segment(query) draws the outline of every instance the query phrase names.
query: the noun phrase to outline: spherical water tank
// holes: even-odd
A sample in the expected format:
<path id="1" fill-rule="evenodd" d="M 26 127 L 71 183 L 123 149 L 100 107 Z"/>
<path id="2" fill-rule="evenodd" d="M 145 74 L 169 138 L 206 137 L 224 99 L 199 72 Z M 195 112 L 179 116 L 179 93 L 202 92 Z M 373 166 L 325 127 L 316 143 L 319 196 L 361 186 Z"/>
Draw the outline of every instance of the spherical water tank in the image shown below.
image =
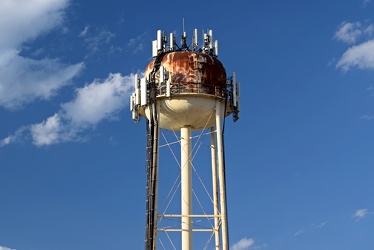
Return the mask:
<path id="1" fill-rule="evenodd" d="M 221 62 L 217 59 L 207 54 L 189 51 L 176 51 L 167 53 L 161 59 L 161 64 L 168 73 L 168 80 L 170 84 L 171 97 L 167 97 L 162 91 L 162 87 L 159 80 L 159 73 L 156 77 L 156 82 L 159 93 L 156 98 L 159 110 L 159 124 L 161 128 L 173 130 L 178 130 L 182 127 L 188 126 L 195 130 L 212 127 L 215 123 L 215 110 L 217 100 L 222 105 L 221 110 L 224 110 L 226 90 L 226 72 Z M 145 73 L 147 77 L 154 67 L 155 59 L 148 64 Z M 145 115 L 149 120 L 149 107 L 145 107 Z"/>

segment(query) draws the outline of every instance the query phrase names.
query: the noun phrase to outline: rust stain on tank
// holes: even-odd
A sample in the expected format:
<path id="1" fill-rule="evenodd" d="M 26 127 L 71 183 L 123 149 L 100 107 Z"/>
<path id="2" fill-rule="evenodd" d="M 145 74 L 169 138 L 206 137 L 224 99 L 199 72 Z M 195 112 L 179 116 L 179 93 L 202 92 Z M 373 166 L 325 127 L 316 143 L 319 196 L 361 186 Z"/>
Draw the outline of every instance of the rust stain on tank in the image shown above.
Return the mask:
<path id="1" fill-rule="evenodd" d="M 217 88 L 221 90 L 220 93 L 226 86 L 226 72 L 221 62 L 217 59 L 209 55 L 201 53 L 188 51 L 169 52 L 163 57 L 161 63 L 169 73 L 169 80 L 174 89 L 175 88 L 183 89 L 184 93 L 190 92 L 195 93 L 202 91 L 209 94 L 214 94 L 217 92 Z M 154 60 L 146 67 L 146 77 L 151 72 L 154 66 Z M 175 90 L 179 93 L 183 91 Z"/>
<path id="2" fill-rule="evenodd" d="M 195 52 L 185 51 L 180 52 L 173 52 L 166 54 L 163 58 L 161 63 L 170 74 L 171 79 L 171 83 L 188 84 L 197 84 L 212 85 L 222 87 L 226 86 L 226 72 L 221 62 L 217 59 L 205 54 Z M 154 65 L 154 60 L 150 62 L 146 69 L 146 74 L 148 74 L 152 69 Z"/>
<path id="3" fill-rule="evenodd" d="M 226 73 L 224 68 L 220 61 L 208 55 L 200 53 L 192 52 L 184 51 L 186 52 L 178 52 L 170 53 L 165 56 L 162 61 L 162 65 L 171 73 L 171 83 L 194 84 L 201 84 L 219 86 L 225 86 L 226 80 Z"/>

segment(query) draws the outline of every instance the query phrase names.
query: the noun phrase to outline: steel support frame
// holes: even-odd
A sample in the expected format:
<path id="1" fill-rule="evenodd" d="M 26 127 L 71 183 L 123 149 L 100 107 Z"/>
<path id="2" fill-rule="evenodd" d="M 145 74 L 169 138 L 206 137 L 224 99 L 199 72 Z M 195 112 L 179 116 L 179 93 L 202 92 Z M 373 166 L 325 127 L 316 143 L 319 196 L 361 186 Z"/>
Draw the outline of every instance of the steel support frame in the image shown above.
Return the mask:
<path id="1" fill-rule="evenodd" d="M 215 127 L 210 128 L 211 132 L 211 153 L 212 175 L 213 211 L 214 215 L 194 215 L 192 209 L 192 176 L 191 127 L 188 126 L 181 128 L 180 151 L 181 149 L 181 214 L 158 214 L 157 210 L 158 190 L 158 140 L 160 131 L 158 126 L 159 108 L 155 103 L 153 111 L 157 113 L 153 116 L 156 120 L 152 122 L 148 122 L 150 127 L 155 126 L 151 130 L 152 149 L 147 150 L 148 154 L 152 152 L 152 164 L 148 164 L 151 168 L 147 178 L 148 185 L 153 182 L 153 193 L 148 192 L 147 203 L 150 203 L 150 196 L 152 204 L 147 204 L 147 221 L 151 222 L 153 229 L 147 228 L 146 245 L 146 250 L 156 250 L 157 240 L 157 232 L 180 232 L 182 237 L 181 250 L 193 250 L 193 233 L 198 232 L 208 232 L 214 234 L 216 250 L 229 250 L 227 211 L 226 188 L 223 138 L 222 123 L 224 116 L 224 106 L 226 103 L 220 100 L 216 100 L 215 115 Z M 157 220 L 164 217 L 181 217 L 181 229 L 166 229 L 158 228 Z M 214 219 L 214 227 L 211 229 L 206 229 L 202 230 L 193 228 L 192 217 L 210 218 Z M 153 208 L 153 212 L 149 214 L 149 207 Z"/>

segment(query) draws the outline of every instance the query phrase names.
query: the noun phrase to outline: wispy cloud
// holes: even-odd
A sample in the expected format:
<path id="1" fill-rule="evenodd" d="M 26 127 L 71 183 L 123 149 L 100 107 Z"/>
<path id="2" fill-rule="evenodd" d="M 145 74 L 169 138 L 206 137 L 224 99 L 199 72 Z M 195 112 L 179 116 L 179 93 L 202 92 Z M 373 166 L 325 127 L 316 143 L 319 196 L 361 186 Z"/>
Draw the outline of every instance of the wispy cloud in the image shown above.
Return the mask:
<path id="1" fill-rule="evenodd" d="M 78 36 L 80 37 L 84 37 L 87 36 L 89 28 L 89 26 L 85 26 L 83 30 L 82 30 Z"/>
<path id="2" fill-rule="evenodd" d="M 369 217 L 369 215 L 373 213 L 369 211 L 369 210 L 365 208 L 366 209 L 358 209 L 352 214 L 352 218 L 353 218 L 357 221 L 364 219 L 368 217 Z"/>
<path id="3" fill-rule="evenodd" d="M 14 134 L 5 138 L 0 141 L 0 146 L 5 146 L 19 141 L 30 134 L 32 139 L 32 143 L 37 146 L 45 146 L 70 141 L 83 140 L 80 136 L 85 130 L 94 129 L 97 124 L 104 120 L 116 119 L 116 114 L 126 106 L 133 86 L 134 75 L 125 76 L 117 73 L 111 74 L 105 79 L 101 80 L 95 80 L 91 83 L 81 88 L 76 89 L 76 95 L 74 99 L 69 102 L 62 104 L 60 110 L 40 123 L 25 126 L 20 129 Z"/>
<path id="4" fill-rule="evenodd" d="M 3 146 L 10 144 L 12 141 L 12 136 L 9 136 L 1 140 L 0 141 L 0 147 Z"/>
<path id="5" fill-rule="evenodd" d="M 144 38 L 146 35 L 146 33 L 144 33 L 134 38 L 130 39 L 128 43 L 127 44 L 128 48 L 134 53 L 139 53 L 137 52 L 143 51 L 144 47 L 143 41 L 145 40 Z"/>
<path id="6" fill-rule="evenodd" d="M 54 0 L 46 1 L 31 0 L 27 1 L 7 1 L 1 5 L 0 12 L 0 31 L 1 35 L 0 44 L 0 106 L 10 109 L 18 108 L 37 99 L 47 99 L 56 93 L 56 91 L 70 82 L 72 78 L 79 74 L 84 67 L 84 63 L 70 64 L 63 63 L 58 59 L 52 59 L 46 58 L 37 60 L 21 56 L 22 49 L 22 45 L 55 28 L 63 23 L 64 10 L 68 7 L 69 0 Z"/>
<path id="7" fill-rule="evenodd" d="M 23 135 L 24 137 L 25 132 L 29 130 L 29 126 L 23 126 L 17 130 L 13 135 L 10 135 L 0 140 L 0 147 L 6 146 L 10 144 L 17 143 L 21 141 L 22 141 Z"/>
<path id="8" fill-rule="evenodd" d="M 322 222 L 314 226 L 317 228 L 321 228 L 326 227 L 324 226 L 328 223 L 325 221 Z"/>
<path id="9" fill-rule="evenodd" d="M 302 229 L 296 231 L 296 232 L 292 235 L 296 237 L 302 234 L 308 233 L 309 232 L 313 230 L 318 230 L 326 226 L 327 222 L 325 221 L 318 223 L 314 223 Z"/>
<path id="10" fill-rule="evenodd" d="M 254 245 L 255 241 L 251 238 L 243 238 L 240 240 L 231 247 L 232 250 L 247 250 L 252 246 Z"/>
<path id="11" fill-rule="evenodd" d="M 372 1 L 370 0 L 363 0 L 362 3 L 363 7 L 365 7 Z"/>
<path id="12" fill-rule="evenodd" d="M 294 236 L 298 236 L 302 234 L 303 232 L 304 234 L 304 230 L 299 230 L 295 232 L 294 235 Z"/>
<path id="13" fill-rule="evenodd" d="M 369 115 L 365 114 L 367 115 L 363 115 L 359 118 L 362 120 L 364 120 L 369 121 L 374 119 L 374 115 Z"/>
<path id="14" fill-rule="evenodd" d="M 95 54 L 105 47 L 103 46 L 113 47 L 109 45 L 111 41 L 115 36 L 115 33 L 109 31 L 104 28 L 97 28 L 93 31 L 89 33 L 88 26 L 86 31 L 85 29 L 80 33 L 81 37 L 85 37 L 84 41 L 86 45 L 87 51 L 88 49 L 88 55 L 86 56 L 91 56 Z"/>

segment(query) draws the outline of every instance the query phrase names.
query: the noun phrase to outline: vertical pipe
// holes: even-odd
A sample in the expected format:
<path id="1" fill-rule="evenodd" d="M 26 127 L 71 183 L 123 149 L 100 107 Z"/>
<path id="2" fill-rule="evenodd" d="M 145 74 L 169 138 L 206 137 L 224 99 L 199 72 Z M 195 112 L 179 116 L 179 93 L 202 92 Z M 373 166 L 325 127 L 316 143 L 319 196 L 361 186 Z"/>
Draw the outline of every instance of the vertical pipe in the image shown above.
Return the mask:
<path id="1" fill-rule="evenodd" d="M 154 223 L 153 221 L 154 227 L 154 233 L 153 237 L 154 241 L 154 249 L 152 250 L 156 250 L 157 246 L 157 232 L 158 224 L 157 226 L 158 214 L 158 183 L 159 161 L 159 136 L 160 132 L 159 121 L 159 110 L 160 110 L 158 102 L 155 102 L 154 107 L 154 138 L 153 145 L 154 149 L 153 164 L 155 166 L 154 173 L 154 204 Z"/>
<path id="2" fill-rule="evenodd" d="M 212 174 L 212 188 L 213 196 L 214 216 L 214 226 L 215 244 L 215 248 L 216 250 L 220 250 L 220 245 L 219 226 L 219 217 L 218 219 L 219 211 L 219 206 L 218 202 L 219 202 L 218 196 L 218 192 L 217 171 L 217 163 L 216 142 L 216 132 L 214 131 L 214 127 L 210 127 L 211 135 L 211 152 Z"/>
<path id="3" fill-rule="evenodd" d="M 220 202 L 222 229 L 222 250 L 229 250 L 228 235 L 226 204 L 226 189 L 225 182 L 224 163 L 223 150 L 222 129 L 221 122 L 224 116 L 222 108 L 222 103 L 217 100 L 216 103 L 216 122 L 217 148 L 218 162 L 219 188 Z"/>
<path id="4" fill-rule="evenodd" d="M 192 166 L 190 157 L 191 155 L 191 127 L 182 127 L 181 130 L 181 206 L 181 210 L 182 219 L 181 217 L 182 227 L 182 250 L 192 250 L 192 223 L 190 215 L 192 214 Z"/>
<path id="5" fill-rule="evenodd" d="M 150 193 L 151 187 L 151 173 L 152 151 L 152 137 L 151 124 L 149 119 L 147 119 L 147 127 L 146 125 L 147 133 L 147 157 L 146 161 L 147 169 L 147 173 L 146 192 L 147 190 L 146 197 L 146 233 L 145 246 L 145 250 L 153 250 L 152 236 L 153 234 L 153 222 L 151 212 L 152 214 L 152 201 Z"/>

